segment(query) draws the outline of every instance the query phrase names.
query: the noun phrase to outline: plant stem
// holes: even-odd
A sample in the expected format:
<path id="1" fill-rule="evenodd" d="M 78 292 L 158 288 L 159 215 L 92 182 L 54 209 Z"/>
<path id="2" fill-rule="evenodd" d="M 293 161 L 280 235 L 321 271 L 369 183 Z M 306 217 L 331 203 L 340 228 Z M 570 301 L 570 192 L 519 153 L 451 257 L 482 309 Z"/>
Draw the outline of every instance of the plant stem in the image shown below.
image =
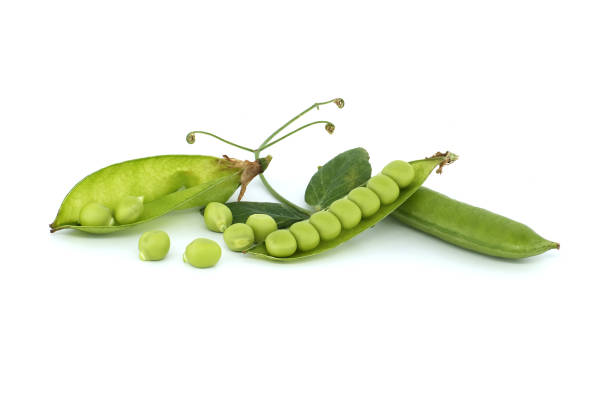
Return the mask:
<path id="1" fill-rule="evenodd" d="M 304 129 L 313 125 L 320 124 L 325 124 L 327 129 L 332 129 L 327 132 L 333 132 L 334 124 L 328 121 L 315 121 L 302 126 L 278 139 L 277 139 L 261 147 L 257 150 L 260 152 L 287 138 L 288 137 Z"/>
<path id="2" fill-rule="evenodd" d="M 307 215 L 311 215 L 312 212 L 293 203 L 285 198 L 272 187 L 269 183 L 262 172 L 261 174 L 260 172 L 259 177 L 261 181 L 269 192 L 275 198 L 280 202 L 298 211 Z"/>
<path id="3" fill-rule="evenodd" d="M 253 153 L 257 152 L 253 149 L 239 145 L 224 139 L 211 133 L 203 131 L 192 131 L 187 135 L 186 139 L 189 144 L 193 144 L 195 141 L 195 134 L 202 134 L 210 136 L 228 144 L 243 150 L 248 151 Z"/>

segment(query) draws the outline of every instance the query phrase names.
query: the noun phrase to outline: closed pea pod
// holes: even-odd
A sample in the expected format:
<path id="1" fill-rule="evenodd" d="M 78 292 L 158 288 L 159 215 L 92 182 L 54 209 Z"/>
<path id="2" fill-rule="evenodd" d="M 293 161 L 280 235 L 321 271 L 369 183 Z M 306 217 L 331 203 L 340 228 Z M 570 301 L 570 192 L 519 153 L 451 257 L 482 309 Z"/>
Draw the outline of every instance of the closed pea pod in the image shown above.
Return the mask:
<path id="1" fill-rule="evenodd" d="M 367 183 L 367 187 L 376 193 L 380 199 L 381 203 L 385 205 L 389 204 L 395 201 L 399 196 L 400 189 L 397 183 L 391 178 L 383 174 L 379 174 L 369 179 Z"/>
<path id="2" fill-rule="evenodd" d="M 403 223 L 414 228 L 466 249 L 493 256 L 507 258 L 522 258 L 537 255 L 551 249 L 558 248 L 560 244 L 546 240 L 525 225 L 484 209 L 457 201 L 435 191 L 421 187 L 411 198 L 394 212 L 393 216 Z"/>
<path id="3" fill-rule="evenodd" d="M 362 213 L 362 217 L 366 218 L 375 214 L 380 208 L 381 203 L 380 199 L 376 193 L 369 189 L 365 187 L 358 187 L 350 191 L 347 198 L 357 204 L 360 209 Z"/>
<path id="4" fill-rule="evenodd" d="M 346 198 L 342 198 L 333 202 L 329 207 L 329 211 L 335 215 L 340 221 L 343 229 L 350 229 L 356 226 L 361 221 L 362 215 L 360 208 L 355 203 L 350 200 Z"/>

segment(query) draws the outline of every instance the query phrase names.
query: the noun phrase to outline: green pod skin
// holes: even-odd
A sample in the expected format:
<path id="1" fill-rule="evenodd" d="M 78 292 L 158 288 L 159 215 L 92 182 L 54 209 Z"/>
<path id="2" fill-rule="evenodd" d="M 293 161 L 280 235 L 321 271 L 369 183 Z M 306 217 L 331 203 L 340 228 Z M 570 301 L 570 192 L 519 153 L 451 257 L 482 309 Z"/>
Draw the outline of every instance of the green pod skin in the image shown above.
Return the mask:
<path id="1" fill-rule="evenodd" d="M 321 241 L 327 241 L 332 240 L 339 236 L 342 230 L 341 222 L 339 220 L 333 213 L 326 211 L 320 211 L 311 215 L 309 221 L 315 228 L 319 234 Z"/>
<path id="2" fill-rule="evenodd" d="M 280 230 L 276 230 L 268 235 L 265 240 L 266 251 L 273 256 L 282 258 L 290 256 L 296 252 L 297 248 L 297 241 L 293 234 L 288 229 L 284 229 Z"/>
<path id="3" fill-rule="evenodd" d="M 362 215 L 361 211 L 358 205 L 346 198 L 342 198 L 335 201 L 330 205 L 329 210 L 332 213 L 340 220 L 343 229 L 351 229 L 357 225 L 361 221 Z"/>
<path id="4" fill-rule="evenodd" d="M 67 228 L 76 229 L 91 233 L 111 233 L 151 220 L 175 210 L 204 206 L 210 202 L 226 202 L 242 183 L 243 187 L 255 176 L 266 168 L 271 158 L 267 157 L 255 162 L 250 162 L 206 156 L 192 155 L 165 155 L 127 161 L 106 167 L 89 175 L 75 185 L 62 202 L 56 218 L 50 226 L 52 232 Z M 87 227 L 78 225 L 80 211 L 88 202 L 97 202 L 110 208 L 115 208 L 122 198 L 127 196 L 142 196 L 144 201 L 144 211 L 138 221 L 123 225 Z M 243 178 L 248 173 L 250 179 Z"/>
<path id="5" fill-rule="evenodd" d="M 383 174 L 378 174 L 369 179 L 367 183 L 367 187 L 376 193 L 380 199 L 380 200 L 383 205 L 387 205 L 393 203 L 399 196 L 400 190 L 398 184 L 391 178 Z"/>
<path id="6" fill-rule="evenodd" d="M 301 251 L 307 251 L 315 249 L 319 245 L 320 241 L 320 237 L 318 232 L 314 226 L 307 220 L 303 220 L 305 221 L 300 221 L 293 224 L 289 227 L 289 231 L 293 234 L 297 242 L 298 248 Z"/>
<path id="7" fill-rule="evenodd" d="M 409 226 L 463 248 L 487 255 L 504 258 L 517 259 L 538 255 L 551 249 L 559 249 L 560 244 L 544 239 L 527 226 L 523 224 L 481 208 L 457 201 L 449 197 L 422 186 L 413 196 L 397 209 L 392 215 L 401 222 Z"/>

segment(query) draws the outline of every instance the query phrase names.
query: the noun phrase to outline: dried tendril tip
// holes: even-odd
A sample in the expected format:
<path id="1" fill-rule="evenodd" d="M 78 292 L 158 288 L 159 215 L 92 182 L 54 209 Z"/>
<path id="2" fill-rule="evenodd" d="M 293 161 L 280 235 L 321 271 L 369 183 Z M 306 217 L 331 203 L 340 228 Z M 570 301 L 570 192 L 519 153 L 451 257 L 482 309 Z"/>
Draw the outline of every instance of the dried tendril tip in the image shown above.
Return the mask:
<path id="1" fill-rule="evenodd" d="M 186 140 L 189 144 L 193 144 L 195 141 L 195 134 L 191 133 L 190 133 L 186 136 Z"/>
<path id="2" fill-rule="evenodd" d="M 335 129 L 335 125 L 331 123 L 327 123 L 325 127 L 325 129 L 329 134 L 333 134 L 333 133 Z"/>
<path id="3" fill-rule="evenodd" d="M 342 109 L 344 106 L 344 100 L 341 98 L 336 98 L 334 101 L 338 108 Z"/>

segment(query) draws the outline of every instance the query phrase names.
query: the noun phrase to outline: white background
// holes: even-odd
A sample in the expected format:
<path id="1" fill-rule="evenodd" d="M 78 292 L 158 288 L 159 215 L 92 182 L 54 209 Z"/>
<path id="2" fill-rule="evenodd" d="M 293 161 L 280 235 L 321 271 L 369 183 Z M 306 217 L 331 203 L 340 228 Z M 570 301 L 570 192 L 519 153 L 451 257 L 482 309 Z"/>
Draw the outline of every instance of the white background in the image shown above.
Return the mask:
<path id="1" fill-rule="evenodd" d="M 0 8 L 0 114 L 3 240 L 0 279 L 0 406 L 482 406 L 611 406 L 611 278 L 609 262 L 609 171 L 612 99 L 611 14 L 606 1 L 292 2 L 81 2 L 3 2 Z M 271 149 L 270 181 L 290 199 L 302 203 L 304 188 L 316 167 L 346 149 L 361 146 L 369 151 L 375 172 L 392 159 L 412 160 L 449 149 L 462 157 L 441 176 L 433 175 L 425 184 L 458 199 L 479 205 L 528 224 L 545 237 L 561 242 L 561 249 L 522 261 L 506 261 L 470 253 L 405 227 L 390 219 L 329 253 L 294 265 L 273 264 L 226 251 L 216 268 L 201 272 L 181 262 L 182 249 L 195 237 L 222 238 L 206 230 L 197 211 L 178 212 L 139 229 L 104 237 L 65 231 L 50 235 L 47 229 L 67 191 L 84 176 L 111 163 L 144 156 L 177 153 L 250 157 L 244 152 L 202 137 L 192 146 L 183 141 L 188 130 L 208 130 L 254 148 L 283 122 L 314 102 L 343 96 L 344 110 L 328 105 L 299 123 L 327 118 L 338 126 L 333 137 L 314 127 Z M 137 236 L 151 228 L 167 230 L 173 240 L 170 255 L 160 263 L 138 261 Z M 249 200 L 271 200 L 257 179 L 246 193 Z"/>

